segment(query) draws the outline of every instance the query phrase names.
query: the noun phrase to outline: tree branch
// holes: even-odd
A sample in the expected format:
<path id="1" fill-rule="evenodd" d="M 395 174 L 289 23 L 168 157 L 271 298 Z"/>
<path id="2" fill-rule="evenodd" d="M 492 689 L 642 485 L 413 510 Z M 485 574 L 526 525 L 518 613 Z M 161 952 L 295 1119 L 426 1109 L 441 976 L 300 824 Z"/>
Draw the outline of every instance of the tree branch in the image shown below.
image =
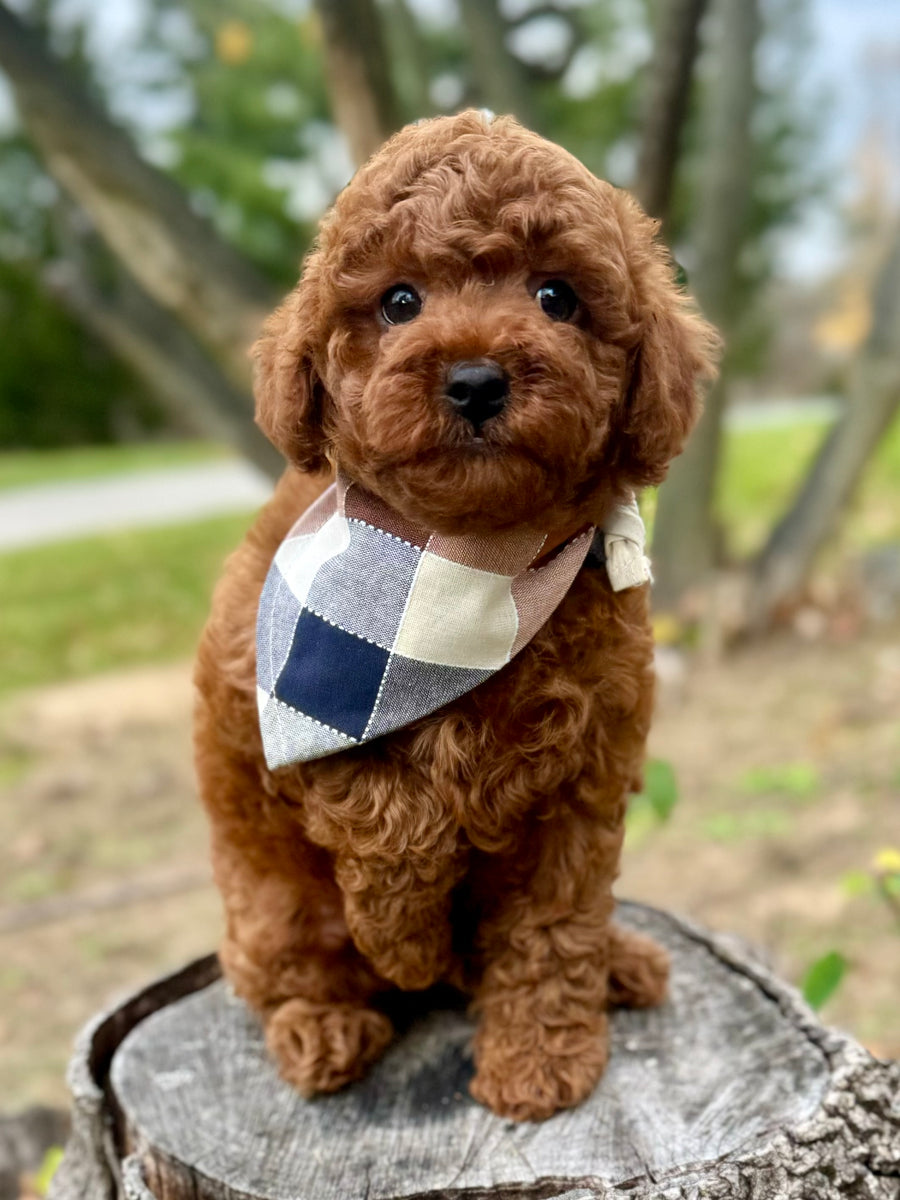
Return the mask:
<path id="1" fill-rule="evenodd" d="M 482 101 L 498 114 L 513 114 L 526 126 L 537 130 L 539 122 L 527 69 L 507 48 L 505 39 L 508 27 L 499 9 L 497 0 L 459 0 L 460 11 L 466 31 L 469 52 L 473 73 Z"/>
<path id="2" fill-rule="evenodd" d="M 754 58 L 761 28 L 759 0 L 720 0 L 720 21 L 715 73 L 707 98 L 707 137 L 695 216 L 697 264 L 692 276 L 693 290 L 704 312 L 727 334 L 735 305 L 737 260 L 745 232 L 752 175 L 751 120 L 756 100 Z M 726 378 L 722 375 L 707 397 L 705 412 L 683 455 L 674 462 L 667 480 L 660 490 L 653 545 L 656 584 L 653 601 L 659 611 L 679 612 L 690 593 L 704 590 L 714 563 L 716 536 L 714 494 L 720 454 L 722 417 L 726 396 Z"/>
<path id="3" fill-rule="evenodd" d="M 847 406 L 827 436 L 792 505 L 774 529 L 756 563 L 751 583 L 749 610 L 751 624 L 758 629 L 768 624 L 778 608 L 793 599 L 811 572 L 815 560 L 853 496 L 875 449 L 900 410 L 900 361 L 896 355 L 900 337 L 900 229 L 874 288 L 872 329 L 850 375 Z"/>
<path id="4" fill-rule="evenodd" d="M 105 241 L 151 296 L 181 322 L 207 347 L 236 387 L 246 390 L 251 376 L 246 351 L 261 318 L 275 301 L 271 288 L 247 260 L 220 239 L 213 229 L 196 215 L 172 180 L 140 158 L 129 138 L 108 119 L 37 37 L 4 5 L 0 3 L 0 63 L 12 85 L 20 117 L 49 171 L 86 212 Z"/>
<path id="5" fill-rule="evenodd" d="M 667 224 L 672 190 L 699 43 L 699 27 L 708 5 L 708 0 L 669 0 L 662 7 L 662 15 L 656 35 L 654 55 L 648 71 L 649 87 L 634 191 L 646 211 Z"/>
<path id="6" fill-rule="evenodd" d="M 328 78 L 335 120 L 348 142 L 352 156 L 357 165 L 366 161 L 401 124 L 399 105 L 395 92 L 379 13 L 373 0 L 314 0 L 323 28 Z"/>
<path id="7" fill-rule="evenodd" d="M 223 440 L 274 480 L 284 471 L 284 460 L 252 421 L 252 403 L 246 390 L 235 386 L 172 313 L 157 304 L 102 246 L 75 246 L 72 238 L 67 238 L 67 257 L 51 265 L 44 273 L 44 284 L 77 319 L 103 341 L 116 356 L 129 365 L 150 388 L 160 404 L 177 424 L 212 438 Z M 100 255 L 104 260 L 102 287 L 94 281 L 98 272 L 90 268 Z"/>

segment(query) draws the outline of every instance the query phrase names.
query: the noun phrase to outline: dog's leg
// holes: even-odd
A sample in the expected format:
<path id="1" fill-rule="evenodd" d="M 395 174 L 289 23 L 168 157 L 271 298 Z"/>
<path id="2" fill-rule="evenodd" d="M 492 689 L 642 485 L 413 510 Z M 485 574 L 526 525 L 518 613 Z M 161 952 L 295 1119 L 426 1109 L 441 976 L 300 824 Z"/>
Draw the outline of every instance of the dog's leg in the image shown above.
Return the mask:
<path id="1" fill-rule="evenodd" d="M 665 999 L 669 975 L 669 956 L 661 946 L 648 936 L 613 924 L 610 929 L 608 1002 L 610 1006 L 641 1008 L 655 1006 Z"/>
<path id="2" fill-rule="evenodd" d="M 388 1018 L 370 1006 L 371 996 L 384 987 L 352 943 L 343 913 L 341 894 L 331 873 L 329 856 L 308 842 L 287 811 L 273 810 L 270 798 L 263 796 L 254 769 L 232 761 L 207 742 L 197 758 L 201 788 L 211 819 L 214 874 L 225 903 L 226 931 L 220 954 L 224 972 L 236 990 L 263 1018 L 268 1046 L 283 1076 L 305 1094 L 336 1090 L 361 1075 L 389 1043 L 393 1030 Z"/>
<path id="3" fill-rule="evenodd" d="M 309 808 L 308 831 L 310 838 L 333 854 L 335 878 L 341 890 L 344 916 L 355 944 L 381 978 L 407 990 L 422 989 L 447 976 L 453 968 L 451 892 L 465 870 L 467 851 L 454 808 L 444 791 L 432 787 L 428 776 L 409 763 L 401 772 L 395 765 L 369 763 L 328 793 L 323 788 Z"/>
<path id="4" fill-rule="evenodd" d="M 339 890 L 314 860 L 314 852 L 295 842 L 289 872 L 279 871 L 270 857 L 262 870 L 217 839 L 216 875 L 226 902 L 227 930 L 220 954 L 224 970 L 236 989 L 264 1018 L 267 1045 L 284 1077 L 305 1094 L 336 1090 L 363 1074 L 371 1062 L 381 1054 L 393 1035 L 388 1018 L 368 1005 L 380 983 L 353 945 L 343 917 Z"/>
<path id="5" fill-rule="evenodd" d="M 591 1093 L 607 1062 L 607 990 L 610 950 L 611 889 L 621 844 L 621 821 L 602 826 L 574 808 L 563 808 L 537 830 L 521 869 L 503 875 L 516 881 L 478 932 L 486 965 L 474 1006 L 481 1016 L 475 1042 L 477 1072 L 471 1086 L 472 1094 L 500 1115 L 520 1120 L 547 1118 L 560 1108 L 574 1105 Z"/>
<path id="6" fill-rule="evenodd" d="M 402 859 L 367 858 L 346 853 L 337 856 L 336 876 L 344 896 L 344 912 L 353 940 L 381 977 L 408 991 L 425 988 L 450 974 L 453 959 L 450 894 L 464 871 L 465 856 L 453 836 L 437 840 L 422 851 Z"/>

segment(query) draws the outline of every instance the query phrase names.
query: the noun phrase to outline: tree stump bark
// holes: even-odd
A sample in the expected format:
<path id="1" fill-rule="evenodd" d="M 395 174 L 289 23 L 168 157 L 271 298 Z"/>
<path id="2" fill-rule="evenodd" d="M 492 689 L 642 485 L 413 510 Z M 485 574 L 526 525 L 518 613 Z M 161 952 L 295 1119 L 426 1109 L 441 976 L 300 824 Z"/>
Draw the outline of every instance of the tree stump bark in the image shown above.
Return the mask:
<path id="1" fill-rule="evenodd" d="M 900 1064 L 877 1061 L 848 1037 L 822 1027 L 797 995 L 742 949 L 670 915 L 629 903 L 618 910 L 621 922 L 650 933 L 669 948 L 673 963 L 670 1001 L 656 1010 L 615 1012 L 612 1025 L 612 1057 L 605 1077 L 588 1101 L 541 1124 L 516 1124 L 497 1118 L 469 1099 L 471 1025 L 460 1002 L 439 991 L 398 999 L 398 1039 L 365 1080 L 337 1095 L 306 1101 L 280 1080 L 266 1056 L 258 1022 L 222 981 L 213 956 L 147 988 L 83 1032 L 69 1073 L 75 1106 L 72 1138 L 51 1190 L 51 1200 L 368 1200 L 528 1198 L 532 1200 L 727 1200 L 899 1199 L 900 1195 Z"/>

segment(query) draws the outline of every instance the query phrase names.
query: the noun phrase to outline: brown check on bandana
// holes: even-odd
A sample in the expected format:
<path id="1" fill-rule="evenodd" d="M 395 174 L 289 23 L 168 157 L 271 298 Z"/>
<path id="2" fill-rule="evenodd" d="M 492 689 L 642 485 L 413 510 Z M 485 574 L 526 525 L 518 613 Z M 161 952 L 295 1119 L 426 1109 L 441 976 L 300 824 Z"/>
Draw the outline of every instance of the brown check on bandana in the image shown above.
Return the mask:
<path id="1" fill-rule="evenodd" d="M 443 536 L 414 525 L 356 484 L 341 477 L 299 518 L 277 551 L 262 592 L 257 623 L 257 679 L 261 729 L 267 765 L 273 768 L 330 755 L 410 724 L 474 688 L 510 661 L 536 634 L 565 596 L 592 546 L 593 527 L 566 541 L 545 564 L 533 566 L 544 551 L 545 535 L 524 529 L 484 535 Z M 643 529 L 635 505 L 621 507 L 621 533 L 605 532 L 608 570 L 613 550 L 626 565 L 618 586 L 631 586 L 650 577 L 643 554 Z"/>

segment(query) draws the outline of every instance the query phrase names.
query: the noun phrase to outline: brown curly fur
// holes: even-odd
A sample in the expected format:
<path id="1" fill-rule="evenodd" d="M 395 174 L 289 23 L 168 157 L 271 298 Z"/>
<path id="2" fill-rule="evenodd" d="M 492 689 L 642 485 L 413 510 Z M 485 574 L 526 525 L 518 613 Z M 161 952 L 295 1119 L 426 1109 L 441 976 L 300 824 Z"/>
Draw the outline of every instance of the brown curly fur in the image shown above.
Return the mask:
<path id="1" fill-rule="evenodd" d="M 607 1060 L 606 1009 L 610 1003 L 653 1004 L 663 998 L 668 970 L 663 952 L 610 923 L 627 796 L 638 785 L 653 693 L 646 587 L 613 594 L 604 571 L 584 569 L 552 618 L 512 663 L 468 695 L 400 732 L 334 756 L 270 772 L 263 761 L 255 694 L 255 611 L 266 571 L 289 526 L 329 482 L 327 467 L 335 464 L 404 514 L 442 532 L 483 531 L 527 523 L 565 536 L 588 521 L 598 523 L 624 491 L 660 481 L 696 417 L 696 379 L 711 370 L 712 334 L 678 291 L 651 222 L 628 195 L 596 179 L 572 157 L 506 118 L 492 121 L 468 112 L 403 129 L 358 173 L 325 219 L 298 286 L 267 324 L 258 345 L 258 422 L 292 463 L 217 588 L 197 665 L 196 764 L 212 827 L 214 867 L 228 917 L 222 959 L 228 978 L 265 1021 L 267 1043 L 284 1076 L 305 1093 L 333 1090 L 360 1076 L 393 1036 L 378 997 L 391 987 L 417 990 L 443 979 L 470 990 L 478 1016 L 472 1094 L 505 1117 L 537 1120 L 588 1095 Z M 482 444 L 441 399 L 447 365 L 483 356 L 501 363 L 512 380 L 509 406 L 483 428 Z M 569 280 L 582 302 L 573 322 L 551 322 L 534 299 L 535 287 L 550 277 Z M 426 300 L 420 317 L 391 328 L 378 315 L 381 294 L 400 281 L 414 285 Z"/>

